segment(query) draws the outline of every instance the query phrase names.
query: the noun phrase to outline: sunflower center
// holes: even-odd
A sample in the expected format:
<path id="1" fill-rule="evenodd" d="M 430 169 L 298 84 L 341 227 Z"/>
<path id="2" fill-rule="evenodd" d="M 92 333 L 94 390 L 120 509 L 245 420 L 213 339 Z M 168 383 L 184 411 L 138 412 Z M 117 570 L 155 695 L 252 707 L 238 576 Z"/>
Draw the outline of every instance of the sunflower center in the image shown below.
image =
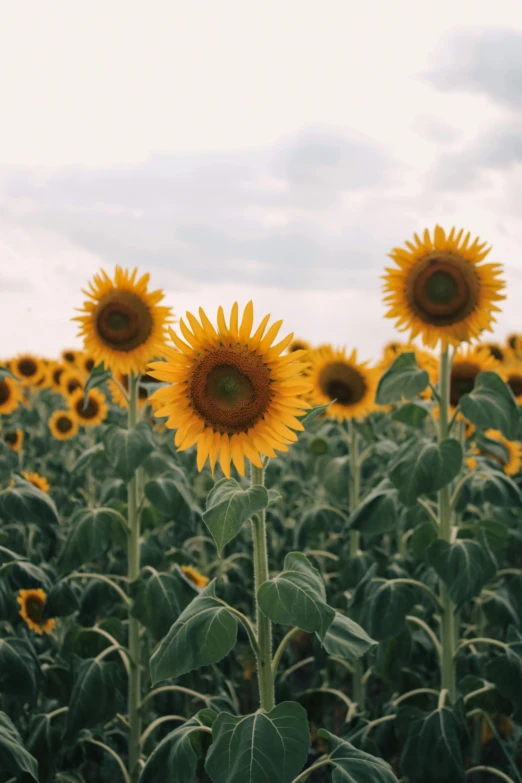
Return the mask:
<path id="1" fill-rule="evenodd" d="M 64 434 L 69 432 L 73 428 L 73 424 L 70 418 L 66 416 L 61 416 L 57 419 L 56 426 L 58 431 Z"/>
<path id="2" fill-rule="evenodd" d="M 514 374 L 509 375 L 507 382 L 513 393 L 515 397 L 522 395 L 522 375 Z"/>
<path id="3" fill-rule="evenodd" d="M 16 430 L 15 432 L 9 432 L 5 434 L 4 438 L 6 442 L 10 445 L 16 444 L 18 437 Z"/>
<path id="4" fill-rule="evenodd" d="M 94 398 L 90 397 L 88 399 L 87 404 L 84 408 L 84 400 L 82 396 L 76 403 L 76 410 L 79 416 L 84 419 L 88 419 L 95 418 L 99 411 L 99 407 L 98 403 Z"/>
<path id="5" fill-rule="evenodd" d="M 73 363 L 75 359 L 75 355 L 74 353 L 69 351 L 70 352 L 65 352 L 63 356 L 64 356 L 65 361 L 70 362 L 68 363 Z"/>
<path id="6" fill-rule="evenodd" d="M 319 382 L 322 392 L 331 400 L 336 400 L 337 404 L 349 407 L 358 403 L 364 398 L 367 388 L 364 378 L 360 374 L 355 368 L 341 362 L 335 362 L 326 366 L 322 371 L 320 375 Z"/>
<path id="7" fill-rule="evenodd" d="M 29 597 L 26 602 L 26 611 L 29 619 L 39 625 L 41 624 L 44 603 L 39 598 L 35 597 Z"/>
<path id="8" fill-rule="evenodd" d="M 31 359 L 27 358 L 19 361 L 18 366 L 19 371 L 22 376 L 27 377 L 32 377 L 37 371 L 37 365 L 35 361 Z"/>
<path id="9" fill-rule="evenodd" d="M 131 291 L 110 291 L 108 296 L 101 302 L 96 318 L 96 327 L 98 335 L 105 345 L 116 351 L 129 352 L 144 344 L 150 336 L 153 326 L 153 320 L 149 307 L 140 297 Z"/>
<path id="10" fill-rule="evenodd" d="M 93 370 L 94 366 L 94 359 L 90 358 L 88 358 L 84 363 L 85 370 L 90 373 Z"/>
<path id="11" fill-rule="evenodd" d="M 10 387 L 8 383 L 4 380 L 0 380 L 0 405 L 4 404 L 10 399 L 11 393 Z"/>
<path id="12" fill-rule="evenodd" d="M 77 389 L 82 387 L 82 386 L 81 382 L 77 379 L 72 379 L 67 382 L 67 390 L 69 394 L 71 394 Z"/>
<path id="13" fill-rule="evenodd" d="M 59 384 L 62 373 L 63 375 L 64 369 L 62 368 L 57 368 L 53 371 L 52 375 L 53 381 L 55 384 Z"/>
<path id="14" fill-rule="evenodd" d="M 457 256 L 437 254 L 426 258 L 415 267 L 409 281 L 407 293 L 412 309 L 423 322 L 439 326 L 449 325 L 460 322 L 473 312 L 478 303 L 479 295 L 479 280 L 473 266 Z"/>
<path id="15" fill-rule="evenodd" d="M 457 406 L 462 396 L 471 392 L 474 387 L 475 380 L 481 369 L 471 362 L 463 362 L 456 365 L 452 368 L 450 386 L 450 403 L 453 407 Z"/>
<path id="16" fill-rule="evenodd" d="M 270 370 L 259 357 L 245 349 L 231 347 L 212 350 L 203 355 L 189 383 L 189 394 L 194 408 L 210 427 L 215 430 L 232 434 L 247 431 L 257 423 L 267 411 L 273 395 L 271 387 Z"/>
<path id="17" fill-rule="evenodd" d="M 491 356 L 498 360 L 499 361 L 503 361 L 504 359 L 504 354 L 502 350 L 499 346 L 493 345 L 488 345 L 487 348 Z"/>

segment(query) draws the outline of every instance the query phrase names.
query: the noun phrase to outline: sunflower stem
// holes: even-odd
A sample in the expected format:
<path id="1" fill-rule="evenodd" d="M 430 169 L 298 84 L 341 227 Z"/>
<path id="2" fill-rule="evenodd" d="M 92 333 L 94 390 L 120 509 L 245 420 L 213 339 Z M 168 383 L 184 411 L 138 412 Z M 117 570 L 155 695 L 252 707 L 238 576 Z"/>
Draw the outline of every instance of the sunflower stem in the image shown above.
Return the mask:
<path id="1" fill-rule="evenodd" d="M 441 688 L 446 689 L 452 702 L 456 700 L 456 675 L 454 655 L 456 644 L 456 626 L 454 606 L 449 596 L 446 585 L 440 581 L 441 621 L 442 666 L 441 677 Z M 439 442 L 445 440 L 449 433 L 449 413 L 451 366 L 447 347 L 441 349 L 440 368 L 440 403 Z M 439 538 L 451 544 L 451 537 L 452 527 L 450 493 L 449 484 L 440 490 L 438 494 L 440 524 L 438 530 Z"/>
<path id="2" fill-rule="evenodd" d="M 264 509 L 252 519 L 252 530 L 254 558 L 254 572 L 256 603 L 256 616 L 258 645 L 259 651 L 256 658 L 260 701 L 261 708 L 268 712 L 275 707 L 274 680 L 272 669 L 272 630 L 270 620 L 261 612 L 257 598 L 259 587 L 269 579 L 268 564 L 266 518 Z M 251 464 L 251 480 L 252 486 L 259 485 L 264 487 L 264 468 L 259 468 Z"/>
<path id="3" fill-rule="evenodd" d="M 140 749 L 141 721 L 139 708 L 141 700 L 141 670 L 140 625 L 137 619 L 132 617 L 129 610 L 129 640 L 130 668 L 128 694 L 128 719 L 130 728 L 129 732 L 128 761 L 130 783 L 137 783 L 140 772 Z M 140 523 L 137 511 L 137 480 L 135 474 L 127 484 L 128 496 L 128 578 L 130 583 L 138 579 L 140 568 Z M 131 372 L 129 379 L 128 425 L 129 429 L 134 428 L 137 422 L 138 402 L 138 376 Z"/>
<path id="4" fill-rule="evenodd" d="M 353 513 L 356 509 L 359 503 L 360 491 L 360 470 L 361 464 L 359 458 L 357 433 L 353 419 L 349 419 L 349 449 L 350 471 L 350 489 L 349 496 L 350 512 Z M 354 662 L 353 683 L 353 699 L 358 705 L 361 712 L 365 711 L 365 700 L 364 663 L 363 658 L 359 658 Z M 350 530 L 350 557 L 354 558 L 358 556 L 360 544 L 360 531 Z"/>

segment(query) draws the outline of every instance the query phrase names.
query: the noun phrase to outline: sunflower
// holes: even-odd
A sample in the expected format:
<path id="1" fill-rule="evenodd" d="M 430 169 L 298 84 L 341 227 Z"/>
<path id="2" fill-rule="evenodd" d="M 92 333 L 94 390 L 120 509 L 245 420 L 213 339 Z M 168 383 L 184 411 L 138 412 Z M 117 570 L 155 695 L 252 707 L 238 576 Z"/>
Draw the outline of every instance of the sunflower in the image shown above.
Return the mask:
<path id="1" fill-rule="evenodd" d="M 477 349 L 485 352 L 501 363 L 506 361 L 511 357 L 512 353 L 502 346 L 497 343 L 491 342 L 486 343 L 482 343 L 477 346 Z"/>
<path id="2" fill-rule="evenodd" d="M 149 373 L 156 379 L 169 382 L 169 386 L 157 390 L 150 398 L 164 403 L 154 414 L 159 417 L 169 417 L 165 426 L 177 429 L 175 443 L 181 451 L 197 443 L 197 464 L 200 471 L 208 458 L 213 471 L 218 455 L 225 476 L 230 477 L 231 458 L 240 475 L 244 475 L 244 457 L 248 458 L 255 466 L 262 467 L 260 453 L 268 457 L 276 457 L 276 450 L 287 451 L 287 445 L 298 439 L 293 430 L 303 430 L 303 425 L 297 418 L 310 406 L 299 396 L 309 390 L 309 383 L 300 375 L 307 365 L 301 361 L 305 351 L 297 351 L 285 356 L 281 355 L 291 342 L 292 334 L 273 345 L 282 324 L 280 320 L 267 329 L 270 316 L 265 316 L 256 331 L 252 334 L 254 313 L 253 304 L 248 302 L 240 321 L 237 302 L 233 305 L 228 326 L 222 308 L 218 309 L 216 330 L 200 307 L 201 324 L 192 314 L 186 313 L 191 330 L 181 318 L 180 327 L 185 342 L 169 329 L 175 348 L 163 348 L 168 361 L 151 363 Z"/>
<path id="3" fill-rule="evenodd" d="M 20 590 L 18 594 L 17 601 L 21 607 L 19 613 L 26 623 L 28 627 L 40 635 L 44 633 L 49 634 L 56 628 L 56 620 L 52 618 L 43 619 L 43 612 L 47 597 L 46 593 L 40 588 L 38 589 Z"/>
<path id="4" fill-rule="evenodd" d="M 5 415 L 11 413 L 16 409 L 23 398 L 23 393 L 20 385 L 16 380 L 6 377 L 0 380 L 0 413 Z"/>
<path id="5" fill-rule="evenodd" d="M 61 356 L 63 363 L 67 366 L 75 366 L 79 357 L 80 357 L 81 353 L 80 351 L 73 349 L 65 349 L 61 352 Z"/>
<path id="6" fill-rule="evenodd" d="M 26 481 L 30 483 L 35 487 L 43 492 L 48 493 L 50 489 L 49 483 L 45 477 L 41 476 L 35 472 L 23 472 L 21 474 Z"/>
<path id="7" fill-rule="evenodd" d="M 396 319 L 398 328 L 411 331 L 411 339 L 421 334 L 424 344 L 434 348 L 440 340 L 444 346 L 451 344 L 457 345 L 478 337 L 483 330 L 491 330 L 491 325 L 494 320 L 493 313 L 500 311 L 495 302 L 505 298 L 501 291 L 506 284 L 498 278 L 501 268 L 499 264 L 480 264 L 491 250 L 476 239 L 471 246 L 469 232 L 462 241 L 463 230 L 455 234 L 454 227 L 447 236 L 441 226 L 436 226 L 432 239 L 427 228 L 422 240 L 415 234 L 415 244 L 406 241 L 407 249 L 394 248 L 390 256 L 398 267 L 387 268 L 384 277 L 384 300 L 389 308 L 385 316 Z"/>
<path id="8" fill-rule="evenodd" d="M 311 344 L 305 340 L 299 339 L 293 339 L 288 348 L 288 354 L 299 350 L 309 351 L 311 348 Z"/>
<path id="9" fill-rule="evenodd" d="M 88 354 L 82 353 L 77 357 L 76 364 L 77 368 L 85 375 L 90 375 L 96 364 L 94 358 Z"/>
<path id="10" fill-rule="evenodd" d="M 516 333 L 512 333 L 507 336 L 505 346 L 508 351 L 518 358 L 522 355 L 522 334 Z"/>
<path id="11" fill-rule="evenodd" d="M 522 362 L 514 360 L 505 364 L 503 368 L 503 373 L 505 381 L 510 388 L 518 404 L 522 406 Z"/>
<path id="12" fill-rule="evenodd" d="M 4 433 L 3 438 L 5 442 L 12 450 L 17 452 L 21 450 L 23 442 L 24 434 L 23 430 L 17 429 Z"/>
<path id="13" fill-rule="evenodd" d="M 36 385 L 42 378 L 45 373 L 45 366 L 41 359 L 31 354 L 22 354 L 12 360 L 11 365 L 11 369 L 14 375 L 18 377 L 24 386 Z"/>
<path id="14" fill-rule="evenodd" d="M 473 390 L 476 378 L 481 371 L 494 371 L 498 372 L 500 368 L 499 363 L 491 356 L 482 351 L 475 349 L 468 348 L 464 351 L 460 350 L 456 352 L 452 362 L 450 380 L 450 407 L 454 410 L 458 405 L 462 396 L 469 393 Z"/>
<path id="15" fill-rule="evenodd" d="M 208 584 L 209 578 L 200 573 L 197 569 L 191 566 L 182 566 L 181 569 L 184 574 L 193 584 L 202 589 Z"/>
<path id="16" fill-rule="evenodd" d="M 522 447 L 518 441 L 510 441 L 503 436 L 499 430 L 488 429 L 485 433 L 486 438 L 500 443 L 505 451 L 505 459 L 501 459 L 495 455 L 482 450 L 482 454 L 502 462 L 502 466 L 505 473 L 510 476 L 515 475 L 519 472 L 522 464 Z"/>
<path id="17" fill-rule="evenodd" d="M 106 397 L 96 388 L 89 390 L 87 396 L 87 400 L 84 405 L 84 390 L 78 389 L 69 396 L 69 406 L 71 410 L 77 418 L 80 425 L 87 426 L 97 426 L 103 422 L 107 415 L 109 407 L 106 401 Z"/>
<path id="18" fill-rule="evenodd" d="M 61 380 L 62 375 L 66 368 L 62 363 L 56 362 L 52 362 L 49 369 L 49 376 L 51 387 L 54 391 L 58 393 L 62 393 Z"/>
<path id="19" fill-rule="evenodd" d="M 69 369 L 66 369 L 62 374 L 60 378 L 60 386 L 62 395 L 67 398 L 71 396 L 75 391 L 79 389 L 83 390 L 84 386 L 84 377 L 79 370 L 73 368 Z"/>
<path id="20" fill-rule="evenodd" d="M 94 283 L 90 284 L 89 290 L 83 292 L 91 299 L 84 303 L 82 314 L 74 319 L 80 322 L 80 334 L 84 339 L 85 349 L 94 359 L 97 364 L 104 362 L 112 371 L 128 374 L 139 371 L 155 355 L 157 346 L 164 342 L 166 323 L 171 320 L 171 308 L 157 305 L 164 298 L 161 290 L 149 292 L 147 288 L 150 277 L 147 273 L 136 281 L 137 269 L 131 272 L 116 266 L 114 283 L 104 271 L 94 277 Z"/>
<path id="21" fill-rule="evenodd" d="M 77 417 L 69 410 L 56 410 L 51 416 L 48 421 L 48 425 L 51 433 L 56 440 L 67 440 L 75 436 L 78 432 L 79 427 Z"/>
<path id="22" fill-rule="evenodd" d="M 311 365 L 307 373 L 310 377 L 312 384 L 311 400 L 314 405 L 325 405 L 335 400 L 327 409 L 327 415 L 341 421 L 364 416 L 377 408 L 375 401 L 375 394 L 380 372 L 374 368 L 369 368 L 365 362 L 358 362 L 355 350 L 347 357 L 345 348 L 335 349 L 330 345 L 311 352 L 308 356 Z"/>
<path id="23" fill-rule="evenodd" d="M 127 408 L 127 400 L 122 392 L 120 385 L 128 393 L 129 388 L 128 375 L 120 373 L 115 373 L 114 377 L 120 386 L 112 380 L 108 380 L 108 386 L 111 396 L 113 402 L 123 408 Z M 140 384 L 138 387 L 138 404 L 141 408 L 147 401 L 148 396 L 146 388 Z"/>

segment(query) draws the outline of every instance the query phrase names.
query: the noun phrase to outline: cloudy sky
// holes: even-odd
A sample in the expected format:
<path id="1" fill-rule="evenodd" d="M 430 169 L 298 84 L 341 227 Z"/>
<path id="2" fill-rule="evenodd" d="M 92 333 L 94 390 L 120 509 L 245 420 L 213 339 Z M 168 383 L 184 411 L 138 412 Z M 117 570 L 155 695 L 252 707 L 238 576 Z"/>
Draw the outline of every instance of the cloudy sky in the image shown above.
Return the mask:
<path id="1" fill-rule="evenodd" d="M 80 290 L 100 266 L 131 265 L 151 273 L 153 287 L 163 287 L 177 315 L 203 305 L 213 313 L 218 305 L 253 299 L 259 316 L 269 311 L 300 337 L 357 347 L 370 359 L 395 332 L 383 316 L 379 281 L 388 250 L 434 222 L 465 227 L 493 245 L 491 260 L 504 263 L 510 289 L 496 335 L 522 329 L 522 9 L 521 0 L 320 0 L 46 0 L 0 0 L 0 357 L 28 349 L 50 356 L 77 342 L 70 317 L 83 300 Z"/>

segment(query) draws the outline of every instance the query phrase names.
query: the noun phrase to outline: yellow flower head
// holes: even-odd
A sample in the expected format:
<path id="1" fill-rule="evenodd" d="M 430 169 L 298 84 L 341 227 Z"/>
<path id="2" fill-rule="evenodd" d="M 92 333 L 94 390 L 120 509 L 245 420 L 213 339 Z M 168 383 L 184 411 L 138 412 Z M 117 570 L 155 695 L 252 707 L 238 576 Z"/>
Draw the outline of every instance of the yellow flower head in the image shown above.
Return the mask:
<path id="1" fill-rule="evenodd" d="M 193 584 L 202 589 L 209 583 L 209 578 L 200 573 L 197 569 L 191 566 L 182 566 L 181 569 L 184 574 Z"/>
<path id="2" fill-rule="evenodd" d="M 107 415 L 109 409 L 105 395 L 96 388 L 89 390 L 86 402 L 84 399 L 84 393 L 83 389 L 78 389 L 71 394 L 68 399 L 69 407 L 73 414 L 77 419 L 79 424 L 83 426 L 97 426 L 103 422 Z"/>
<path id="3" fill-rule="evenodd" d="M 415 243 L 406 242 L 406 248 L 394 248 L 390 255 L 397 267 L 387 268 L 384 277 L 384 300 L 389 309 L 385 316 L 396 319 L 399 330 L 410 330 L 412 340 L 419 335 L 427 346 L 435 347 L 440 340 L 445 347 L 449 344 L 457 345 L 479 337 L 482 331 L 489 330 L 495 320 L 493 313 L 501 311 L 495 303 L 505 298 L 501 292 L 506 284 L 498 278 L 502 267 L 497 264 L 482 264 L 490 249 L 476 239 L 471 245 L 469 232 L 463 239 L 463 230 L 456 233 L 454 227 L 447 236 L 441 226 L 436 226 L 432 238 L 427 228 L 422 239 L 415 233 L 414 237 Z"/>
<path id="4" fill-rule="evenodd" d="M 131 272 L 117 266 L 113 282 L 103 269 L 94 279 L 85 293 L 89 298 L 84 304 L 82 314 L 74 319 L 80 322 L 80 335 L 84 340 L 85 349 L 98 364 L 103 362 L 114 372 L 129 374 L 133 372 L 138 373 L 143 366 L 155 356 L 157 346 L 164 342 L 166 323 L 171 320 L 171 308 L 158 305 L 163 298 L 162 290 L 148 291 L 149 274 L 137 279 L 137 268 Z"/>
<path id="5" fill-rule="evenodd" d="M 50 485 L 46 478 L 42 476 L 35 472 L 22 472 L 21 476 L 22 475 L 25 480 L 43 492 L 48 493 L 50 489 Z"/>
<path id="6" fill-rule="evenodd" d="M 293 339 L 288 348 L 288 353 L 291 353 L 300 350 L 308 351 L 311 350 L 311 344 L 307 341 L 300 339 Z"/>
<path id="7" fill-rule="evenodd" d="M 53 413 L 49 419 L 48 424 L 51 433 L 55 439 L 63 441 L 74 437 L 78 432 L 79 427 L 78 420 L 71 410 L 58 410 Z"/>
<path id="8" fill-rule="evenodd" d="M 18 594 L 17 601 L 21 607 L 19 613 L 29 627 L 39 635 L 44 633 L 49 634 L 56 628 L 56 621 L 53 617 L 43 620 L 43 612 L 47 597 L 43 589 L 33 589 L 25 590 L 21 589 Z"/>
<path id="9" fill-rule="evenodd" d="M 367 362 L 358 362 L 355 349 L 348 357 L 345 348 L 335 349 L 330 345 L 312 351 L 307 357 L 310 361 L 310 367 L 307 371 L 312 383 L 312 389 L 310 397 L 312 404 L 318 406 L 333 402 L 328 408 L 326 414 L 340 421 L 363 417 L 377 408 L 375 396 L 379 375 L 378 369 L 368 367 Z"/>
<path id="10" fill-rule="evenodd" d="M 499 344 L 495 342 L 485 342 L 477 345 L 477 350 L 483 351 L 488 355 L 493 357 L 497 361 L 501 363 L 505 362 L 512 357 L 512 352 Z"/>
<path id="11" fill-rule="evenodd" d="M 81 352 L 75 349 L 64 349 L 61 354 L 62 361 L 66 367 L 75 367 L 77 360 L 80 356 Z"/>
<path id="12" fill-rule="evenodd" d="M 24 433 L 22 429 L 17 429 L 11 431 L 5 432 L 3 438 L 6 444 L 14 451 L 20 451 L 22 448 Z"/>
<path id="13" fill-rule="evenodd" d="M 14 375 L 16 375 L 24 386 L 33 386 L 38 384 L 41 380 L 45 373 L 45 366 L 41 359 L 31 354 L 21 354 L 11 361 L 11 369 Z"/>
<path id="14" fill-rule="evenodd" d="M 0 379 L 0 415 L 6 415 L 13 412 L 19 405 L 23 398 L 23 392 L 19 383 L 11 378 L 7 377 Z"/>
<path id="15" fill-rule="evenodd" d="M 76 366 L 81 373 L 85 376 L 90 375 L 95 365 L 95 361 L 93 357 L 86 353 L 81 353 L 76 360 Z"/>
<path id="16" fill-rule="evenodd" d="M 519 406 L 522 405 L 522 361 L 516 359 L 505 364 L 503 368 L 503 373 L 506 383 L 510 388 Z"/>
<path id="17" fill-rule="evenodd" d="M 510 441 L 504 437 L 500 431 L 490 429 L 485 431 L 485 436 L 491 440 L 497 441 L 504 447 L 506 454 L 506 459 L 502 462 L 502 466 L 505 473 L 510 476 L 515 475 L 519 472 L 522 464 L 522 447 L 518 441 Z M 489 453 L 483 452 L 485 456 L 488 456 L 499 461 L 497 457 Z"/>
<path id="18" fill-rule="evenodd" d="M 270 316 L 266 315 L 253 333 L 254 305 L 249 301 L 240 320 L 237 303 L 233 305 L 228 325 L 222 307 L 218 311 L 216 329 L 201 308 L 199 312 L 200 321 L 187 312 L 188 325 L 181 318 L 179 326 L 186 343 L 170 330 L 175 348 L 163 348 L 167 361 L 150 363 L 149 375 L 172 385 L 157 390 L 150 398 L 164 404 L 154 413 L 158 417 L 169 417 L 166 426 L 177 430 L 175 442 L 179 449 L 186 449 L 197 443 L 197 464 L 200 471 L 208 458 L 213 471 L 218 455 L 225 476 L 230 477 L 231 459 L 240 474 L 244 475 L 244 457 L 248 458 L 255 466 L 262 467 L 260 454 L 276 458 L 276 450 L 287 451 L 287 445 L 298 439 L 293 430 L 302 430 L 303 426 L 298 418 L 310 406 L 299 396 L 309 391 L 309 383 L 300 375 L 307 365 L 301 361 L 304 354 L 301 350 L 282 356 L 293 338 L 292 334 L 273 345 L 283 322 L 277 322 L 267 329 Z"/>
<path id="19" fill-rule="evenodd" d="M 61 393 L 67 400 L 76 390 L 81 389 L 83 392 L 84 384 L 84 375 L 78 370 L 72 367 L 70 369 L 66 369 L 61 375 L 60 380 Z"/>

